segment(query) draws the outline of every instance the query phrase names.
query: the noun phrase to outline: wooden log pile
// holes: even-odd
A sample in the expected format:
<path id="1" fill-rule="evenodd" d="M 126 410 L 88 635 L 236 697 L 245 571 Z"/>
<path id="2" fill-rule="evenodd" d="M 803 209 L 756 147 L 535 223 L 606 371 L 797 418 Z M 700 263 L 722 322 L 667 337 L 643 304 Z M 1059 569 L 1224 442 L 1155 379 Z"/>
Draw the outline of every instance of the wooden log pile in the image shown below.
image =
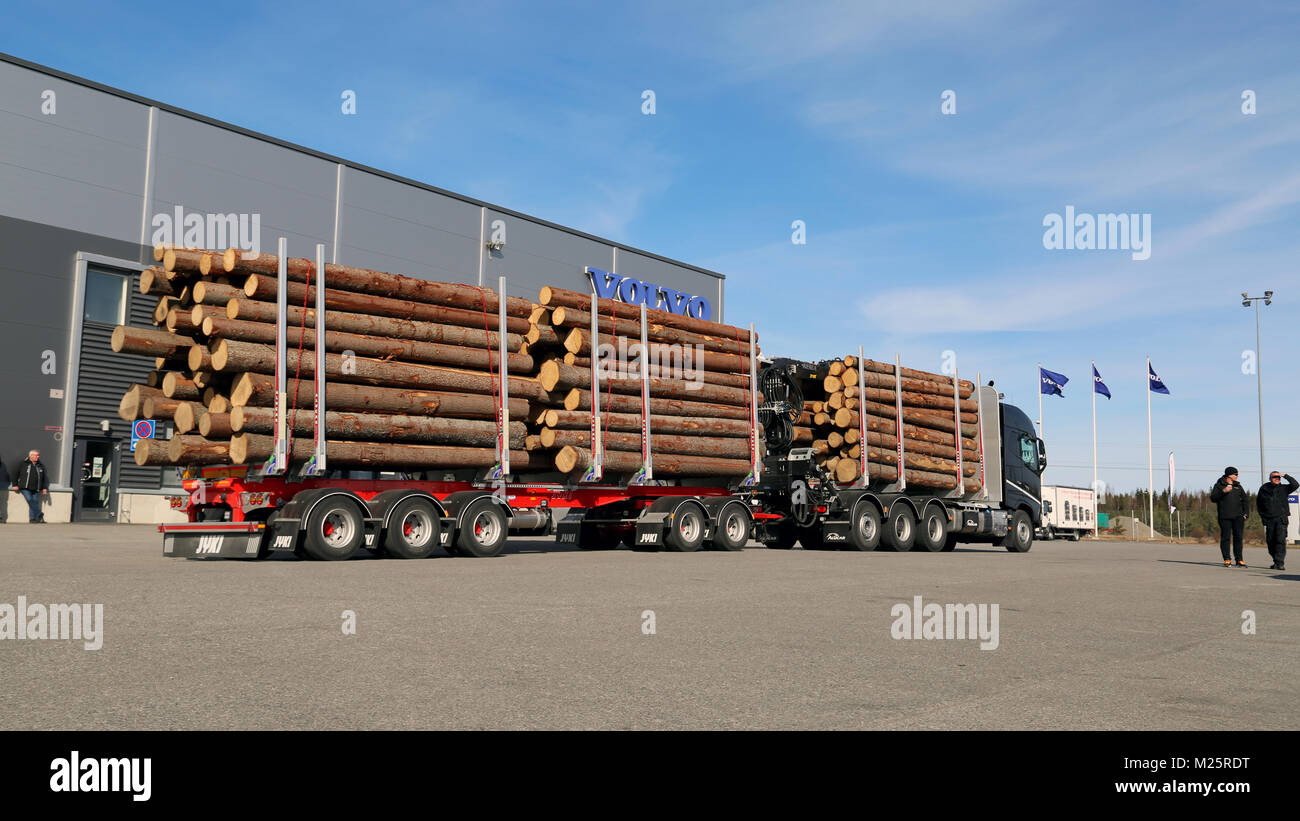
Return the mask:
<path id="1" fill-rule="evenodd" d="M 325 266 L 323 367 L 326 378 L 324 429 L 330 468 L 429 470 L 490 467 L 495 464 L 501 359 L 497 293 L 489 289 L 332 264 Z M 118 326 L 111 337 L 115 352 L 155 357 L 155 371 L 121 398 L 121 418 L 171 420 L 175 434 L 169 441 L 142 441 L 134 454 L 138 465 L 257 465 L 270 456 L 275 415 L 277 257 L 237 251 L 158 247 L 155 266 L 140 273 L 140 291 L 158 297 L 153 328 Z M 740 478 L 749 473 L 750 400 L 748 331 L 660 311 L 648 311 L 647 331 L 653 343 L 649 403 L 656 476 Z M 509 445 L 512 474 L 563 473 L 577 479 L 586 470 L 590 445 L 591 374 L 590 297 L 575 292 L 543 287 L 539 301 L 506 298 L 505 365 L 509 372 Z M 288 259 L 287 417 L 291 461 L 306 461 L 313 452 L 316 351 L 316 275 L 311 260 Z M 630 474 L 640 467 L 642 409 L 640 376 L 635 367 L 600 383 L 607 474 Z M 607 300 L 601 303 L 601 332 L 594 351 L 639 349 L 639 309 Z"/>
<path id="2" fill-rule="evenodd" d="M 861 455 L 866 452 L 870 482 L 894 482 L 898 480 L 897 449 L 900 434 L 904 451 L 904 477 L 907 484 L 949 491 L 957 488 L 957 448 L 961 448 L 963 492 L 980 490 L 978 412 L 973 383 L 960 380 L 955 397 L 952 378 L 902 367 L 897 384 L 893 365 L 849 356 L 822 364 L 818 372 L 819 382 L 805 389 L 803 412 L 793 427 L 796 446 L 812 448 L 815 460 L 842 484 L 853 483 L 861 477 Z M 898 396 L 901 387 L 902 431 L 898 430 Z M 861 422 L 866 417 L 865 442 Z"/>
<path id="3" fill-rule="evenodd" d="M 664 311 L 647 310 L 646 334 L 649 356 L 642 357 L 640 307 L 608 299 L 597 301 L 597 338 L 592 339 L 591 295 L 553 287 L 542 287 L 525 336 L 528 352 L 538 364 L 538 383 L 543 390 L 563 396 L 561 408 L 548 409 L 537 417 L 539 442 L 545 448 L 557 448 L 553 466 L 562 473 L 580 476 L 590 468 L 592 388 L 591 362 L 594 355 L 600 372 L 600 419 L 605 471 L 619 475 L 634 472 L 641 466 L 642 413 L 649 412 L 654 476 L 742 478 L 751 471 L 750 433 L 761 443 L 761 430 L 751 430 L 750 338 L 748 330 Z M 642 362 L 650 385 L 648 407 L 642 408 Z"/>

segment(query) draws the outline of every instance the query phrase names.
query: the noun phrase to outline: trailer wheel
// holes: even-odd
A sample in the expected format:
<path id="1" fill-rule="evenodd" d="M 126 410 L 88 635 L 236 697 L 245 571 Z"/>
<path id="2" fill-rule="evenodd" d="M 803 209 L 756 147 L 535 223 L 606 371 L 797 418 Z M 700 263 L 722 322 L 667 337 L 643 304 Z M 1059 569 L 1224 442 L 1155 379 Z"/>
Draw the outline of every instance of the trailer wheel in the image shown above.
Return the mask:
<path id="1" fill-rule="evenodd" d="M 414 497 L 400 501 L 391 511 L 384 539 L 384 548 L 391 557 L 402 559 L 417 559 L 429 557 L 439 544 L 439 513 L 426 499 Z"/>
<path id="2" fill-rule="evenodd" d="M 680 509 L 671 522 L 666 536 L 665 543 L 669 550 L 677 552 L 693 552 L 698 550 L 703 543 L 706 530 L 706 520 L 700 510 L 693 505 L 686 505 Z"/>
<path id="3" fill-rule="evenodd" d="M 1033 534 L 1033 527 L 1028 515 L 1022 510 L 1017 510 L 1012 516 L 1009 534 L 1004 538 L 1003 545 L 1007 551 L 1021 553 L 1028 552 L 1032 546 Z"/>
<path id="4" fill-rule="evenodd" d="M 864 500 L 854 508 L 852 515 L 848 545 L 852 549 L 863 551 L 874 551 L 879 547 L 882 536 L 882 530 L 880 514 L 874 504 Z"/>
<path id="5" fill-rule="evenodd" d="M 743 550 L 750 537 L 750 522 L 748 514 L 739 504 L 731 504 L 724 508 L 719 518 L 718 526 L 713 539 L 713 545 L 716 549 L 731 551 Z"/>
<path id="6" fill-rule="evenodd" d="M 351 501 L 341 497 L 328 499 L 316 505 L 306 521 L 306 530 L 303 541 L 303 548 L 308 557 L 320 560 L 345 560 L 352 557 L 361 546 L 364 535 L 364 526 L 360 512 Z"/>
<path id="7" fill-rule="evenodd" d="M 473 501 L 462 516 L 462 525 L 456 539 L 458 553 L 463 556 L 482 557 L 492 557 L 500 554 L 504 547 L 508 532 L 508 525 L 505 514 L 497 504 L 488 498 Z"/>
<path id="8" fill-rule="evenodd" d="M 882 546 L 887 550 L 898 552 L 908 552 L 912 550 L 915 542 L 917 529 L 915 516 L 907 505 L 895 503 L 889 510 L 886 518 L 882 542 Z"/>
<path id="9" fill-rule="evenodd" d="M 918 528 L 915 541 L 915 548 L 928 552 L 939 552 L 943 550 L 948 534 L 948 521 L 946 513 L 940 505 L 931 504 L 924 509 Z"/>

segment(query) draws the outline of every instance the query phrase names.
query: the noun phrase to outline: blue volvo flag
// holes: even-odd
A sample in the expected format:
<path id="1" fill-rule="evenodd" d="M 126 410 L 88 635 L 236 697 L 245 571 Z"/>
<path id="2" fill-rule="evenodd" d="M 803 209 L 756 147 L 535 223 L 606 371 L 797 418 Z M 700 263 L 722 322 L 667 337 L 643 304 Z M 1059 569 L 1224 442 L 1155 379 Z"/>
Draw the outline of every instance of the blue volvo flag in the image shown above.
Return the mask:
<path id="1" fill-rule="evenodd" d="M 1050 371 L 1040 366 L 1040 393 L 1045 394 L 1063 396 L 1062 388 L 1069 381 L 1067 377 L 1061 374 Z"/>
<path id="2" fill-rule="evenodd" d="M 1170 391 L 1159 378 L 1149 363 L 1148 365 L 1149 371 L 1149 387 L 1152 392 L 1160 393 L 1168 395 Z"/>
<path id="3" fill-rule="evenodd" d="M 1094 389 L 1096 393 L 1103 395 L 1110 400 L 1111 396 L 1107 386 L 1103 382 L 1094 364 L 1093 368 L 1094 380 Z"/>

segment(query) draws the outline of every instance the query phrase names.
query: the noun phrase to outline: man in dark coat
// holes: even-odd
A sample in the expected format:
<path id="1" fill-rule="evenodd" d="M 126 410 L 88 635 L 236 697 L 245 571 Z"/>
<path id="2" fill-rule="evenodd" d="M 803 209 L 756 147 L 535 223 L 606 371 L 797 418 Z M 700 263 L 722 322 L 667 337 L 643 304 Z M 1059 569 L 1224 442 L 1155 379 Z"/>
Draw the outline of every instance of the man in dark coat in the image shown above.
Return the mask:
<path id="1" fill-rule="evenodd" d="M 32 450 L 25 461 L 19 467 L 13 480 L 12 490 L 19 491 L 27 501 L 29 508 L 29 522 L 34 523 L 44 523 L 44 518 L 41 509 L 41 500 L 48 496 L 48 474 L 46 468 L 40 460 L 39 450 Z"/>
<path id="2" fill-rule="evenodd" d="M 1235 558 L 1236 567 L 1246 567 L 1243 554 L 1244 528 L 1245 521 L 1249 513 L 1245 491 L 1238 482 L 1238 471 L 1234 466 L 1225 467 L 1224 476 L 1217 481 L 1210 494 L 1210 499 L 1217 504 L 1220 533 L 1220 543 L 1222 558 L 1226 567 L 1233 567 L 1233 557 L 1230 553 L 1230 545 Z"/>
<path id="3" fill-rule="evenodd" d="M 1261 487 L 1256 498 L 1256 506 L 1265 526 L 1268 549 L 1274 563 L 1270 568 L 1274 570 L 1285 570 L 1286 540 L 1290 512 L 1289 495 L 1300 489 L 1300 483 L 1290 474 L 1283 475 L 1278 471 L 1272 471 L 1268 482 Z"/>

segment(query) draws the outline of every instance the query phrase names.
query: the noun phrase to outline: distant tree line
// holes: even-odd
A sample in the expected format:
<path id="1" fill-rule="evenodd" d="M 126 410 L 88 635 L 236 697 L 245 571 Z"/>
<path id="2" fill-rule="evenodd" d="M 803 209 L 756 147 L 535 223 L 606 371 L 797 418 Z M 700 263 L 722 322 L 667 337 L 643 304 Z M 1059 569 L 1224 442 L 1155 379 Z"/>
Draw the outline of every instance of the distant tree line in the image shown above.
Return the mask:
<path id="1" fill-rule="evenodd" d="M 1171 517 L 1169 506 L 1169 495 L 1167 491 L 1156 492 L 1153 529 L 1164 536 L 1177 535 L 1178 521 L 1181 517 L 1182 535 L 1186 538 L 1211 538 L 1217 540 L 1219 534 L 1217 507 L 1210 499 L 1209 490 L 1183 491 L 1174 493 L 1173 503 L 1178 512 Z M 1149 492 L 1145 489 L 1118 493 L 1108 490 L 1105 500 L 1097 509 L 1112 516 L 1135 516 L 1138 521 L 1147 523 Z M 1246 520 L 1245 536 L 1246 542 L 1265 544 L 1264 528 L 1255 508 L 1255 494 L 1246 488 L 1250 517 Z"/>

